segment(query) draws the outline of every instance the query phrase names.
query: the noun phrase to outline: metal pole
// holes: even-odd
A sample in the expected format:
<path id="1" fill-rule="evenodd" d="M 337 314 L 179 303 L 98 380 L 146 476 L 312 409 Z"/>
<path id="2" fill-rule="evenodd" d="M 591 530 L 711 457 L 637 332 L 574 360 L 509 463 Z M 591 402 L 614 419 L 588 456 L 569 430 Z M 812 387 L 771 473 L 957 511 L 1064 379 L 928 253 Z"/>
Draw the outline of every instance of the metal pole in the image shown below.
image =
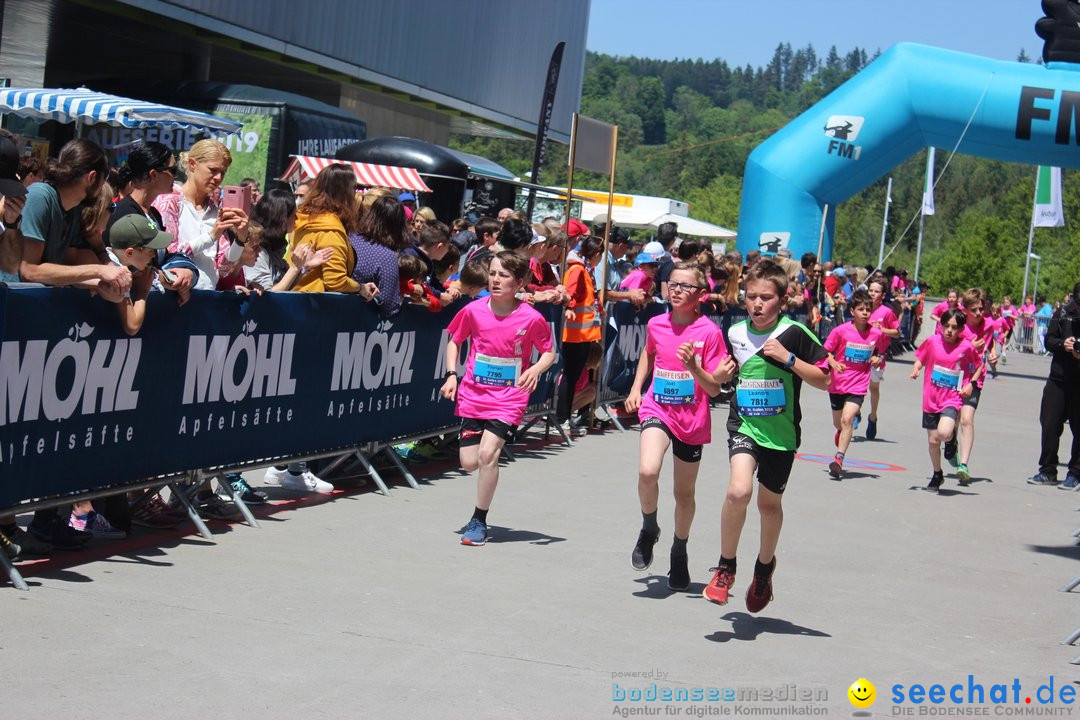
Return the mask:
<path id="1" fill-rule="evenodd" d="M 607 222 L 605 226 L 603 241 L 604 252 L 602 261 L 601 286 L 599 290 L 599 307 L 603 309 L 607 296 L 607 280 L 610 234 L 613 224 L 612 216 L 616 161 L 618 127 L 614 126 L 611 141 L 611 157 L 609 175 L 609 189 L 607 211 Z"/>
<path id="2" fill-rule="evenodd" d="M 1029 232 L 1029 238 L 1027 247 L 1027 251 L 1025 259 L 1025 267 L 1023 291 L 1021 298 L 1022 304 L 1026 299 L 1027 295 L 1030 264 L 1033 242 L 1035 226 L 1034 225 L 1034 215 L 1032 219 Z"/>
<path id="3" fill-rule="evenodd" d="M 917 252 L 914 273 L 914 281 L 918 283 L 920 269 L 922 245 L 923 243 L 923 235 L 925 215 L 924 213 L 920 212 L 920 218 L 917 245 Z"/>
<path id="4" fill-rule="evenodd" d="M 1039 274 L 1041 266 L 1041 256 L 1036 258 L 1036 272 L 1034 284 L 1033 294 L 1037 300 L 1038 297 L 1038 288 Z"/>
<path id="5" fill-rule="evenodd" d="M 827 217 L 829 208 L 829 204 L 827 202 L 824 206 L 822 220 L 819 235 L 819 241 L 817 253 L 817 258 L 819 262 L 824 262 L 823 256 L 823 246 Z"/>
<path id="6" fill-rule="evenodd" d="M 889 210 L 891 202 L 891 190 L 893 181 L 891 176 L 888 181 L 881 239 L 877 269 L 881 269 L 881 266 L 884 260 L 886 237 L 886 233 L 888 224 Z"/>

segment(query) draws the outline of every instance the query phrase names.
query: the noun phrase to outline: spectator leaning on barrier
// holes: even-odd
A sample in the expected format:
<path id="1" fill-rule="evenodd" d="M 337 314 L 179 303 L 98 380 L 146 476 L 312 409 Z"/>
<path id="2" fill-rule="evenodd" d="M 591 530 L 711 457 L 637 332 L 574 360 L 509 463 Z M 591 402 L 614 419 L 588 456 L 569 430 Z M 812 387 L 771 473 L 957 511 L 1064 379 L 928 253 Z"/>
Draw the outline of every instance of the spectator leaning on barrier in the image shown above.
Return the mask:
<path id="1" fill-rule="evenodd" d="M 666 301 L 668 297 L 667 286 L 668 278 L 674 267 L 674 262 L 672 258 L 671 249 L 677 238 L 677 224 L 672 222 L 665 222 L 658 226 L 656 240 L 663 248 L 665 256 L 660 262 L 656 278 L 659 298 Z"/>
<path id="2" fill-rule="evenodd" d="M 0 129 L 0 219 L 4 228 L 0 232 L 0 282 L 18 282 L 19 265 L 22 257 L 22 239 L 19 228 L 27 191 L 18 174 L 19 161 L 18 146 L 10 132 Z"/>
<path id="3" fill-rule="evenodd" d="M 465 256 L 462 266 L 475 259 L 493 254 L 491 249 L 496 243 L 502 225 L 498 220 L 488 217 L 480 217 L 475 226 L 475 231 L 478 241 Z"/>
<path id="4" fill-rule="evenodd" d="M 400 311 L 401 301 L 399 278 L 398 254 L 409 246 L 410 240 L 406 225 L 404 208 L 397 199 L 388 194 L 376 198 L 359 218 L 359 232 L 349 236 L 349 241 L 356 254 L 357 262 L 353 278 L 363 284 L 374 283 L 378 290 L 374 300 L 382 317 L 392 317 Z"/>
<path id="5" fill-rule="evenodd" d="M 356 254 L 348 241 L 348 234 L 355 232 L 358 222 L 355 200 L 355 175 L 350 167 L 339 163 L 334 163 L 321 170 L 313 182 L 303 202 L 298 208 L 298 217 L 292 237 L 293 248 L 302 244 L 310 245 L 315 252 L 327 248 L 333 250 L 330 259 L 322 265 L 302 275 L 294 289 L 303 292 L 331 292 L 358 293 L 370 301 L 374 290 L 372 285 L 359 283 L 352 277 L 356 264 Z"/>
<path id="6" fill-rule="evenodd" d="M 124 185 L 130 185 L 130 193 L 115 204 L 104 232 L 105 243 L 109 245 L 111 226 L 120 219 L 128 215 L 137 215 L 150 219 L 159 230 L 165 230 L 163 218 L 153 203 L 159 196 L 170 192 L 177 172 L 176 161 L 170 149 L 161 143 L 153 142 L 142 142 L 133 147 L 125 164 L 118 171 L 118 182 Z M 165 289 L 176 291 L 180 305 L 187 301 L 199 272 L 196 264 L 185 255 L 159 250 L 155 259 L 156 266 L 168 270 L 171 281 L 162 274 L 157 278 Z"/>
<path id="7" fill-rule="evenodd" d="M 231 153 L 221 142 L 207 139 L 196 142 L 187 153 L 181 153 L 181 165 L 187 178 L 180 188 L 157 198 L 153 204 L 161 214 L 166 230 L 174 236 L 174 243 L 168 250 L 188 256 L 200 270 L 194 289 L 211 290 L 215 288 L 221 275 L 229 275 L 233 270 L 235 265 L 227 260 L 231 232 L 242 242 L 246 241 L 248 218 L 243 210 L 236 208 L 219 208 L 221 184 L 232 162 Z"/>
<path id="8" fill-rule="evenodd" d="M 437 221 L 423 225 L 419 230 L 417 242 L 403 251 L 407 254 L 414 255 L 424 262 L 426 268 L 423 281 L 438 298 L 441 304 L 445 306 L 455 302 L 461 295 L 455 291 L 446 289 L 439 279 L 435 267 L 435 262 L 441 260 L 447 253 L 450 247 L 449 228 L 443 223 Z"/>
<path id="9" fill-rule="evenodd" d="M 1040 413 L 1041 437 L 1041 448 L 1038 473 L 1027 481 L 1032 484 L 1056 486 L 1060 438 L 1067 419 L 1073 436 L 1066 481 L 1059 486 L 1063 489 L 1074 490 L 1080 487 L 1080 304 L 1080 282 L 1073 287 L 1072 300 L 1051 317 L 1044 344 L 1052 357 L 1049 375 L 1043 390 Z"/>
<path id="10" fill-rule="evenodd" d="M 33 184 L 28 190 L 20 228 L 23 237 L 20 275 L 23 281 L 55 286 L 73 285 L 97 291 L 114 301 L 130 289 L 131 275 L 128 269 L 98 262 L 90 264 L 75 264 L 69 257 L 69 249 L 80 231 L 79 206 L 82 202 L 96 200 L 107 177 L 108 165 L 104 152 L 97 144 L 79 138 L 66 144 L 57 159 L 50 162 L 46 174 L 46 181 Z"/>
<path id="11" fill-rule="evenodd" d="M 601 281 L 604 275 L 603 260 L 603 254 L 593 272 L 594 285 L 599 293 L 602 286 L 606 288 L 605 301 L 615 301 L 628 300 L 640 309 L 649 299 L 650 292 L 639 287 L 631 288 L 622 288 L 622 281 L 629 273 L 630 264 L 625 258 L 629 243 L 629 237 L 626 231 L 620 228 L 615 228 L 610 232 L 609 243 L 610 249 L 607 254 L 606 286 Z"/>

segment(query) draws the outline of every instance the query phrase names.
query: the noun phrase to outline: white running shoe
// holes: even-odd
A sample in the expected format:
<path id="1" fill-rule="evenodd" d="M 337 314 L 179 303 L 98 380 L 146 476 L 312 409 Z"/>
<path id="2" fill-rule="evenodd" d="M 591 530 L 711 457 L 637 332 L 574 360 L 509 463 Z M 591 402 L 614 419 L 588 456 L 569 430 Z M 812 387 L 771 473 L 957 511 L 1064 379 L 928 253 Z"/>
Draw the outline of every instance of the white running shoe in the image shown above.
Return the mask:
<path id="1" fill-rule="evenodd" d="M 282 481 L 287 473 L 286 469 L 279 470 L 272 466 L 266 469 L 263 480 L 264 485 L 273 486 L 282 486 Z"/>
<path id="2" fill-rule="evenodd" d="M 299 474 L 295 474 L 286 472 L 281 479 L 281 487 L 285 489 L 303 492 L 313 492 L 323 494 L 331 494 L 334 490 L 334 486 L 330 483 L 322 480 L 309 471 Z"/>

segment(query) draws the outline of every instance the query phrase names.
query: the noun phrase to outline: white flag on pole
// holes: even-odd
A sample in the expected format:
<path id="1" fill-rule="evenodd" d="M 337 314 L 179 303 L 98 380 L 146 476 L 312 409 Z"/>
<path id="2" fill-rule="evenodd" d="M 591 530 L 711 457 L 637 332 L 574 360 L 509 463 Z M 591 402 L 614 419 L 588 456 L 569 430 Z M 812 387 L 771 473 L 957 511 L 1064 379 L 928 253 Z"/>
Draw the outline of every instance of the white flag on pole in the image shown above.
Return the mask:
<path id="1" fill-rule="evenodd" d="M 1033 225 L 1037 227 L 1060 227 L 1066 225 L 1063 211 L 1061 189 L 1061 169 L 1057 167 L 1039 166 L 1037 175 L 1035 201 L 1033 213 Z"/>
<path id="2" fill-rule="evenodd" d="M 922 215 L 933 215 L 935 211 L 933 191 L 933 178 L 935 155 L 935 147 L 929 147 L 928 150 L 926 170 L 924 185 L 922 211 Z"/>

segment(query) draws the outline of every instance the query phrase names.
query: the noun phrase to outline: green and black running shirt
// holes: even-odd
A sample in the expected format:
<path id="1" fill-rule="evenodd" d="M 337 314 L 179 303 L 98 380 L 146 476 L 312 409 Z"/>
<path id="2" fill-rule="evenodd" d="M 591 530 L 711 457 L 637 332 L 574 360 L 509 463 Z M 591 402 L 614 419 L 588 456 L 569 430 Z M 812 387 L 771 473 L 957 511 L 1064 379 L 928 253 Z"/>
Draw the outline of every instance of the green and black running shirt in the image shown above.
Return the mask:
<path id="1" fill-rule="evenodd" d="M 780 317 L 776 326 L 767 332 L 754 331 L 749 318 L 730 327 L 728 339 L 732 354 L 739 367 L 739 378 L 735 395 L 731 402 L 728 429 L 731 434 L 739 433 L 750 438 L 759 446 L 784 451 L 796 451 L 801 441 L 801 412 L 799 404 L 802 380 L 782 363 L 766 357 L 762 349 L 767 340 L 774 338 L 799 359 L 827 369 L 827 354 L 819 341 L 806 326 L 785 317 Z"/>

